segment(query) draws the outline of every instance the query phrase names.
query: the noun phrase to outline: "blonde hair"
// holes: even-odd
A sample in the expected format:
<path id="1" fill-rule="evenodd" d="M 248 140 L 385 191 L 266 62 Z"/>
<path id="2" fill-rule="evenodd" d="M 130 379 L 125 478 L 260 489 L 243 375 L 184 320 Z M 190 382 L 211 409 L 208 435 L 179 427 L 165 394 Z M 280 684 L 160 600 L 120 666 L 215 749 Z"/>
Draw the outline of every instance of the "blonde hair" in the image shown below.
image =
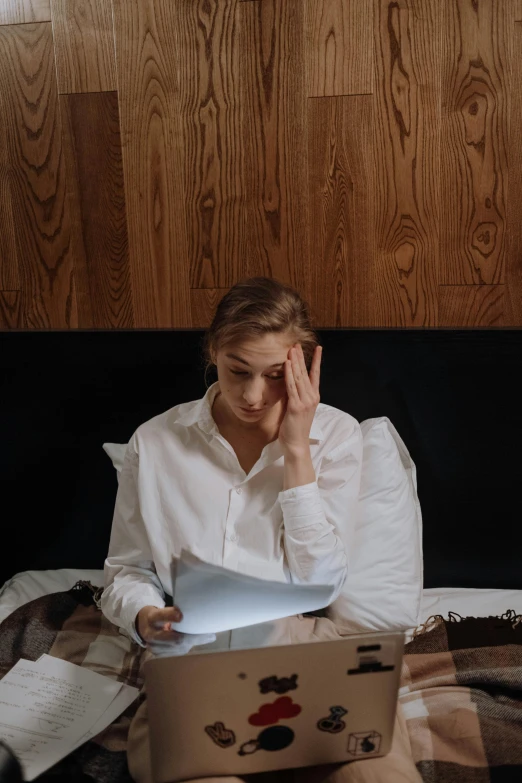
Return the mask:
<path id="1" fill-rule="evenodd" d="M 212 356 L 229 344 L 245 340 L 258 338 L 270 333 L 281 334 L 288 333 L 294 341 L 301 343 L 307 368 L 310 371 L 314 350 L 319 343 L 318 337 L 312 327 L 308 306 L 295 289 L 273 278 L 261 277 L 254 277 L 240 281 L 231 288 L 219 303 L 211 324 L 205 335 L 203 345 L 203 353 L 206 364 L 205 373 L 213 366 Z"/>

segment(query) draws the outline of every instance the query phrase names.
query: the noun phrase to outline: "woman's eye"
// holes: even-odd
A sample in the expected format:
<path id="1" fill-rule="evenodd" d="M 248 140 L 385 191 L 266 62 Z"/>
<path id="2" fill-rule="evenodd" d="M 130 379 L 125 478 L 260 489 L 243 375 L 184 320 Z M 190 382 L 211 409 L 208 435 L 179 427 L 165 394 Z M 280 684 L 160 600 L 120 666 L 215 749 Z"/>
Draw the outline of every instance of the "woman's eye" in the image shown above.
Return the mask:
<path id="1" fill-rule="evenodd" d="M 279 375 L 277 376 L 268 376 L 269 379 L 275 381 L 284 379 L 284 375 Z M 230 370 L 231 373 L 237 375 L 245 375 L 248 373 L 245 371 L 238 371 Z"/>

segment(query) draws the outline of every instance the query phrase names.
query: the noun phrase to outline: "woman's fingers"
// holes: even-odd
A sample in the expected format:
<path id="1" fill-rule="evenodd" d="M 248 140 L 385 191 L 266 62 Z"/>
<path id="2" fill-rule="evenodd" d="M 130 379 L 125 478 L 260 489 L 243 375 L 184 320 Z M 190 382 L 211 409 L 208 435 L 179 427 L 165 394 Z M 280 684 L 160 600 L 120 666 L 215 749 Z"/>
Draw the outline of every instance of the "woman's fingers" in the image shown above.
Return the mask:
<path id="1" fill-rule="evenodd" d="M 320 373 L 320 368 L 322 356 L 322 346 L 316 346 L 313 356 L 310 372 L 310 379 L 312 387 L 316 393 L 319 393 Z"/>
<path id="2" fill-rule="evenodd" d="M 180 642 L 184 635 L 180 632 L 172 630 L 154 630 L 149 636 L 147 640 L 149 642 L 160 642 L 174 644 Z"/>
<path id="3" fill-rule="evenodd" d="M 304 354 L 300 343 L 290 349 L 289 356 L 291 372 L 288 374 L 292 376 L 288 385 L 293 393 L 294 399 L 300 399 L 303 403 L 308 403 L 308 397 L 317 396 L 319 387 L 319 368 L 321 355 L 317 348 L 315 349 L 312 364 L 310 377 L 307 370 Z"/>
<path id="4" fill-rule="evenodd" d="M 149 618 L 149 624 L 155 627 L 160 627 L 163 625 L 169 624 L 173 622 L 179 622 L 182 620 L 183 616 L 179 608 L 175 606 L 171 607 L 166 607 L 162 609 L 158 609 L 155 611 L 150 613 Z"/>

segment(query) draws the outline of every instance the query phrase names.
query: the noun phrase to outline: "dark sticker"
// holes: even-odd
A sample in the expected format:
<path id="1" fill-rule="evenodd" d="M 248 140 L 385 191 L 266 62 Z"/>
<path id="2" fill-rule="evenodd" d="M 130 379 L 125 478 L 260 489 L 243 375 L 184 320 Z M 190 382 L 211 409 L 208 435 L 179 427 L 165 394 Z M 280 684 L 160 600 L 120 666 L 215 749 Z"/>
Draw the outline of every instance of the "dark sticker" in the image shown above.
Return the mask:
<path id="1" fill-rule="evenodd" d="M 285 696 L 277 698 L 275 702 L 262 705 L 256 713 L 248 717 L 248 721 L 251 725 L 258 726 L 266 726 L 277 723 L 281 720 L 295 717 L 301 712 L 302 708 L 293 702 L 291 697 Z"/>
<path id="2" fill-rule="evenodd" d="M 368 732 L 358 732 L 350 734 L 348 740 L 348 752 L 355 756 L 359 756 L 379 752 L 382 737 L 378 732 L 374 731 Z"/>
<path id="3" fill-rule="evenodd" d="M 377 654 L 382 650 L 381 644 L 363 645 L 357 647 L 358 668 L 346 670 L 348 675 L 392 671 L 395 669 L 394 665 L 384 665 Z"/>
<path id="4" fill-rule="evenodd" d="M 265 678 L 259 682 L 260 692 L 264 694 L 272 691 L 278 694 L 284 694 L 291 690 L 297 689 L 297 681 L 298 675 L 294 674 L 289 677 L 285 677 L 279 678 L 275 675 Z"/>
<path id="5" fill-rule="evenodd" d="M 317 728 L 323 731 L 335 734 L 341 732 L 346 728 L 346 724 L 341 718 L 348 713 L 348 710 L 340 706 L 330 707 L 330 715 L 320 719 L 317 723 Z"/>
<path id="6" fill-rule="evenodd" d="M 379 661 L 373 663 L 368 663 L 360 665 L 357 669 L 349 669 L 346 674 L 350 675 L 379 672 L 394 671 L 394 665 L 384 665 Z"/>
<path id="7" fill-rule="evenodd" d="M 215 724 L 205 727 L 205 731 L 215 744 L 222 748 L 227 748 L 235 744 L 236 740 L 235 733 L 231 730 L 226 728 L 222 722 L 216 722 Z"/>
<path id="8" fill-rule="evenodd" d="M 276 751 L 281 750 L 289 746 L 293 741 L 295 736 L 293 730 L 285 726 L 273 726 L 263 730 L 256 739 L 245 742 L 240 748 L 238 755 L 246 755 L 251 754 L 260 749 L 268 751 Z"/>

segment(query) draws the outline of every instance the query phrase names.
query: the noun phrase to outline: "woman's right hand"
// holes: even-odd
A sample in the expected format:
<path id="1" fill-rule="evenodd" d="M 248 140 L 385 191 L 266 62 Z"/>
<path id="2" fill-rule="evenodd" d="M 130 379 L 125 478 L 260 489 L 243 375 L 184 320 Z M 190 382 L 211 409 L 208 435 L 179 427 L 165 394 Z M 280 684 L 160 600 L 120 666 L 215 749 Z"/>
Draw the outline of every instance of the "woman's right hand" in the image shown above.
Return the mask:
<path id="1" fill-rule="evenodd" d="M 172 623 L 181 622 L 182 614 L 178 607 L 167 607 L 160 609 L 153 606 L 146 606 L 139 611 L 136 620 L 136 628 L 140 636 L 155 656 L 174 656 L 187 654 L 192 647 L 212 643 L 216 638 L 216 634 L 186 634 L 179 632 L 172 628 Z"/>
<path id="2" fill-rule="evenodd" d="M 146 606 L 138 612 L 136 624 L 136 628 L 143 641 L 147 643 L 151 641 L 174 641 L 182 635 L 172 628 L 172 623 L 180 622 L 182 618 L 182 614 L 179 608 L 175 606 L 171 607 L 160 608 L 153 606 Z"/>

